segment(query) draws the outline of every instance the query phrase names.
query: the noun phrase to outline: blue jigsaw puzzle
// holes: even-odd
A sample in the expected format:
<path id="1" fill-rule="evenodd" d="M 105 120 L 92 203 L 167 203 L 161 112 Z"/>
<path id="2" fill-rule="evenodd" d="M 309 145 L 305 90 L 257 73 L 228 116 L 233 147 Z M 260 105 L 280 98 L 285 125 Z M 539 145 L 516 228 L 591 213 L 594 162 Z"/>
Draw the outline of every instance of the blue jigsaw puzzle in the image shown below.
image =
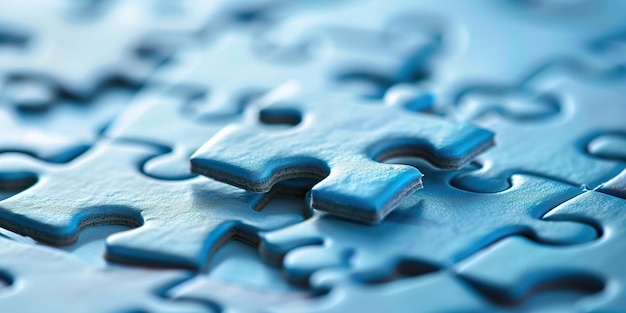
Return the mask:
<path id="1" fill-rule="evenodd" d="M 0 312 L 222 312 L 245 313 L 270 312 L 433 312 L 626 312 L 626 212 L 626 2 L 609 0 L 546 1 L 530 0 L 344 0 L 322 1 L 290 0 L 105 0 L 0 0 Z"/>

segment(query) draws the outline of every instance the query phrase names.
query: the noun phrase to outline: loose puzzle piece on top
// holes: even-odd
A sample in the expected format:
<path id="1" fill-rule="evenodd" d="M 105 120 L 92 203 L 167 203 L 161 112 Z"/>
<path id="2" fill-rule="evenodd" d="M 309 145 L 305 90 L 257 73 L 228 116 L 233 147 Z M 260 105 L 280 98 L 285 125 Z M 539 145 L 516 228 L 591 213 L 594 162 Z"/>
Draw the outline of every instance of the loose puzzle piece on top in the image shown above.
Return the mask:
<path id="1" fill-rule="evenodd" d="M 201 177 L 185 181 L 163 181 L 144 176 L 139 170 L 143 162 L 163 151 L 147 145 L 102 142 L 65 166 L 42 165 L 33 171 L 39 175 L 39 181 L 32 187 L 10 198 L 0 201 L 0 226 L 40 241 L 56 245 L 66 245 L 75 241 L 81 229 L 95 225 L 122 224 L 138 228 L 110 236 L 107 241 L 107 258 L 118 261 L 135 262 L 203 269 L 212 255 L 223 243 L 235 237 L 254 242 L 259 231 L 273 229 L 301 221 L 303 217 L 295 213 L 284 213 L 270 214 L 260 211 L 270 194 L 255 194 Z"/>
<path id="2" fill-rule="evenodd" d="M 587 147 L 594 138 L 605 134 L 618 133 L 626 131 L 624 120 L 626 113 L 626 79 L 600 80 L 586 77 L 574 71 L 556 71 L 548 70 L 518 88 L 536 93 L 537 97 L 526 97 L 527 101 L 543 101 L 554 98 L 557 102 L 559 114 L 552 114 L 551 118 L 534 121 L 519 121 L 505 116 L 478 123 L 496 133 L 497 146 L 478 158 L 483 166 L 480 170 L 460 175 L 455 181 L 456 185 L 468 190 L 490 192 L 507 189 L 509 185 L 508 180 L 513 173 L 525 173 L 547 177 L 575 185 L 593 188 L 615 175 L 626 167 L 625 163 L 617 160 L 595 157 L 588 152 Z M 474 97 L 496 92 L 502 95 L 502 103 L 508 102 L 507 95 L 515 96 L 518 92 L 515 88 L 491 89 L 479 87 L 461 97 L 459 106 L 470 105 Z"/>
<path id="3" fill-rule="evenodd" d="M 173 301 L 164 297 L 167 289 L 191 277 L 183 271 L 121 268 L 105 268 L 93 267 L 71 256 L 49 248 L 18 243 L 0 236 L 0 281 L 6 282 L 7 286 L 0 285 L 0 306 L 12 312 L 36 312 L 44 310 L 50 312 L 100 312 L 105 313 L 138 311 L 161 312 L 209 312 L 209 309 L 197 304 Z"/>
<path id="4" fill-rule="evenodd" d="M 74 12 L 78 6 L 71 1 L 59 0 L 49 1 L 31 0 L 27 1 L 3 1 L 0 5 L 0 32 L 20 38 L 19 44 L 0 50 L 0 81 L 4 86 L 5 95 L 18 105 L 48 106 L 59 91 L 85 100 L 92 95 L 103 85 L 111 80 L 120 79 L 135 83 L 141 82 L 162 60 L 153 56 L 160 54 L 164 57 L 171 53 L 174 38 L 199 32 L 207 22 L 217 5 L 203 1 L 182 1 L 172 9 L 165 9 L 165 2 L 136 0 L 116 2 L 112 5 L 104 6 L 97 12 L 83 16 Z M 152 57 L 142 55 L 142 48 L 146 54 Z"/>
<path id="5" fill-rule="evenodd" d="M 311 199 L 313 208 L 354 219 L 369 222 L 378 222 L 395 208 L 401 201 L 421 186 L 421 173 L 415 168 L 404 165 L 383 164 L 378 161 L 397 156 L 423 156 L 439 167 L 446 168 L 457 168 L 467 163 L 475 156 L 493 145 L 493 134 L 468 124 L 452 123 L 436 117 L 405 111 L 399 108 L 383 105 L 379 102 L 368 102 L 344 95 L 319 93 L 310 95 L 287 89 L 294 86 L 286 85 L 263 98 L 261 115 L 269 120 L 293 120 L 295 114 L 302 121 L 288 130 L 270 130 L 261 128 L 256 122 L 227 127 L 201 147 L 191 158 L 192 171 L 256 192 L 266 192 L 278 181 L 292 178 L 309 177 L 323 180 L 311 189 Z"/>
<path id="6" fill-rule="evenodd" d="M 411 259 L 427 260 L 441 266 L 449 266 L 475 253 L 502 238 L 516 234 L 531 236 L 540 242 L 564 244 L 572 244 L 594 240 L 597 235 L 594 228 L 584 224 L 547 220 L 543 219 L 544 214 L 564 201 L 580 193 L 579 189 L 560 183 L 530 176 L 513 176 L 513 187 L 505 191 L 491 194 L 475 193 L 457 189 L 449 185 L 449 180 L 458 172 L 437 170 L 422 162 L 417 164 L 425 173 L 425 183 L 429 186 L 409 197 L 380 224 L 373 226 L 356 223 L 326 214 L 321 214 L 299 224 L 267 233 L 263 237 L 262 252 L 269 261 L 281 262 L 289 279 L 298 282 L 304 282 L 316 271 L 330 267 L 347 267 L 351 272 L 361 275 L 378 275 L 382 272 L 388 272 L 402 260 Z"/>
<path id="7" fill-rule="evenodd" d="M 626 200 L 594 191 L 589 191 L 564 203 L 548 214 L 547 218 L 553 220 L 561 220 L 584 221 L 594 223 L 603 233 L 597 240 L 585 244 L 570 246 L 547 246 L 534 243 L 522 238 L 512 237 L 497 243 L 486 251 L 477 255 L 460 266 L 459 271 L 462 275 L 480 283 L 496 285 L 502 290 L 511 290 L 515 292 L 523 292 L 527 289 L 556 280 L 566 278 L 578 278 L 584 284 L 597 284 L 597 279 L 601 280 L 603 288 L 600 294 L 584 298 L 576 303 L 576 309 L 586 312 L 621 312 L 626 306 L 626 271 L 623 265 L 623 256 L 626 251 Z"/>

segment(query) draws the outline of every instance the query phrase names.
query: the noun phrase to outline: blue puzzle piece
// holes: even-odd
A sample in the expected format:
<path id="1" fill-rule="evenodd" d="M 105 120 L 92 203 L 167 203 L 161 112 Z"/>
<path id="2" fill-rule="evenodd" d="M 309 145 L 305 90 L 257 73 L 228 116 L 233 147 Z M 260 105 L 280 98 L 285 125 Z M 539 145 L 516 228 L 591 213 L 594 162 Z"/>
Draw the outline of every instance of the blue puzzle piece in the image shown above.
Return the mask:
<path id="1" fill-rule="evenodd" d="M 378 284 L 364 284 L 341 277 L 341 273 L 331 272 L 318 275 L 318 284 L 323 285 L 331 283 L 334 285 L 329 294 L 308 300 L 291 302 L 283 305 L 275 305 L 266 311 L 273 312 L 305 312 L 309 313 L 354 312 L 426 312 L 430 313 L 459 312 L 506 312 L 491 303 L 480 294 L 449 273 L 442 271 Z"/>
<path id="2" fill-rule="evenodd" d="M 588 78 L 578 73 L 548 69 L 518 88 L 538 95 L 535 100 L 558 99 L 559 114 L 554 114 L 549 118 L 534 121 L 518 120 L 502 117 L 481 122 L 479 124 L 497 133 L 498 145 L 479 158 L 484 167 L 476 172 L 461 174 L 454 184 L 465 189 L 483 192 L 490 192 L 507 189 L 509 185 L 508 178 L 515 173 L 528 173 L 556 179 L 570 184 L 592 188 L 614 176 L 626 167 L 625 163 L 618 160 L 596 158 L 587 152 L 587 145 L 593 138 L 606 133 L 617 133 L 626 131 L 626 125 L 623 118 L 626 114 L 626 79 L 602 80 Z M 459 106 L 463 106 L 476 95 L 489 94 L 493 89 L 478 88 L 461 97 Z M 514 88 L 500 94 L 514 95 L 519 92 Z M 508 101 L 504 95 L 502 102 Z"/>
<path id="3" fill-rule="evenodd" d="M 36 172 L 40 173 L 39 180 L 34 186 L 19 194 L 0 202 L 0 225 L 15 232 L 55 245 L 66 245 L 75 241 L 81 229 L 95 225 L 116 224 L 141 227 L 110 236 L 107 241 L 107 257 L 112 260 L 184 267 L 200 269 L 205 267 L 210 256 L 225 242 L 235 237 L 254 242 L 259 230 L 270 230 L 300 221 L 302 217 L 294 213 L 267 214 L 259 210 L 266 204 L 268 194 L 255 194 L 200 177 L 192 180 L 172 182 L 156 180 L 141 174 L 137 169 L 144 162 L 161 151 L 147 145 L 114 144 L 103 142 L 65 166 L 41 166 Z"/>
<path id="4" fill-rule="evenodd" d="M 462 275 L 476 281 L 499 286 L 501 290 L 509 290 L 514 293 L 523 292 L 532 287 L 566 277 L 578 277 L 589 285 L 600 278 L 605 287 L 599 295 L 587 297 L 577 302 L 574 310 L 586 312 L 621 312 L 626 306 L 626 271 L 623 265 L 623 255 L 626 250 L 626 200 L 593 191 L 588 191 L 583 194 L 566 202 L 549 213 L 545 218 L 553 220 L 568 220 L 593 222 L 602 232 L 602 236 L 593 242 L 572 246 L 550 246 L 533 243 L 523 238 L 514 237 L 503 240 L 460 266 L 458 270 Z"/>
<path id="5" fill-rule="evenodd" d="M 314 208 L 361 221 L 372 222 L 380 221 L 406 197 L 421 186 L 421 173 L 411 166 L 384 164 L 378 162 L 396 156 L 423 156 L 438 166 L 445 168 L 458 168 L 492 145 L 493 133 L 465 124 L 455 124 L 432 116 L 404 111 L 402 109 L 356 99 L 345 95 L 320 93 L 309 95 L 296 92 L 288 95 L 283 88 L 261 100 L 264 108 L 261 114 L 270 119 L 293 119 L 294 115 L 300 116 L 302 122 L 291 129 L 270 131 L 261 127 L 256 123 L 249 123 L 226 128 L 201 147 L 191 158 L 192 171 L 256 192 L 267 192 L 276 182 L 290 178 L 307 177 L 323 179 L 311 189 L 311 201 Z"/>
<path id="6" fill-rule="evenodd" d="M 8 34 L 15 33 L 23 37 L 23 43 L 12 49 L 0 50 L 0 83 L 4 84 L 6 96 L 14 101 L 17 105 L 32 106 L 34 101 L 43 106 L 49 105 L 57 94 L 67 93 L 84 100 L 95 94 L 100 87 L 111 80 L 120 79 L 134 83 L 141 83 L 161 61 L 143 57 L 139 52 L 142 48 L 155 52 L 165 53 L 173 49 L 170 45 L 175 43 L 174 39 L 156 45 L 156 33 L 190 35 L 201 30 L 215 9 L 216 5 L 199 1 L 183 1 L 171 10 L 166 9 L 156 1 L 129 1 L 117 2 L 94 14 L 82 18 L 75 13 L 76 6 L 72 6 L 72 1 L 56 0 L 52 1 L 30 0 L 26 1 L 3 1 L 0 5 L 0 23 Z"/>
<path id="7" fill-rule="evenodd" d="M 143 310 L 151 312 L 211 312 L 208 308 L 190 303 L 172 301 L 163 297 L 165 290 L 190 278 L 190 274 L 182 271 L 137 269 L 116 267 L 112 268 L 93 267 L 71 256 L 49 248 L 34 246 L 16 242 L 0 237 L 0 281 L 6 282 L 7 287 L 0 283 L 0 306 L 12 312 L 39 312 L 43 310 L 51 312 L 100 312 L 104 313 Z"/>
<path id="8" fill-rule="evenodd" d="M 84 102 L 64 98 L 54 102 L 55 106 L 45 111 L 23 111 L 17 110 L 1 99 L 2 92 L 0 95 L 0 145 L 0 153 L 15 152 L 25 153 L 46 162 L 59 163 L 68 162 L 90 147 L 98 138 L 102 129 L 123 109 L 130 100 L 132 92 L 122 88 L 108 88 L 103 90 L 92 100 Z"/>
<path id="9" fill-rule="evenodd" d="M 423 162 L 416 164 L 425 172 L 425 182 L 429 186 L 409 197 L 379 225 L 370 226 L 323 214 L 293 226 L 267 233 L 263 236 L 262 249 L 264 256 L 271 261 L 282 264 L 288 277 L 297 282 L 306 281 L 313 272 L 328 267 L 346 267 L 354 272 L 369 275 L 386 272 L 401 259 L 421 259 L 445 266 L 449 266 L 477 252 L 501 238 L 515 234 L 525 234 L 543 242 L 570 244 L 588 241 L 596 238 L 596 230 L 588 225 L 566 222 L 547 221 L 542 218 L 549 210 L 581 192 L 578 188 L 539 178 L 527 176 L 513 176 L 513 187 L 500 193 L 486 194 L 469 192 L 451 187 L 448 182 L 457 172 L 436 170 Z"/>

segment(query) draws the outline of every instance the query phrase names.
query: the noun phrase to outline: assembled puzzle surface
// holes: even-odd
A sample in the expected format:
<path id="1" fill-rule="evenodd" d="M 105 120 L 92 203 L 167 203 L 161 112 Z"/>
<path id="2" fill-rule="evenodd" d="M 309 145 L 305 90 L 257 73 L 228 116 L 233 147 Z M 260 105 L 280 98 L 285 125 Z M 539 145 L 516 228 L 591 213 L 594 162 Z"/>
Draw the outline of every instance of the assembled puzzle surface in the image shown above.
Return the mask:
<path id="1" fill-rule="evenodd" d="M 223 1 L 113 0 L 0 0 L 0 312 L 626 312 L 626 2 L 603 0 L 360 1 L 250 0 Z"/>

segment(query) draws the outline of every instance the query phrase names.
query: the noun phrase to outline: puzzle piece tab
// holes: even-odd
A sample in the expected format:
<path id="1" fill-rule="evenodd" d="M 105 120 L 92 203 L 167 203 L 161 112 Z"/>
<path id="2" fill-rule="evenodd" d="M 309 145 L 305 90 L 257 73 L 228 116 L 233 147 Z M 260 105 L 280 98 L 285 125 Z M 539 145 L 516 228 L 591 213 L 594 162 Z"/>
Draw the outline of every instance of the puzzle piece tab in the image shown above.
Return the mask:
<path id="1" fill-rule="evenodd" d="M 151 312 L 210 312 L 207 308 L 196 304 L 172 301 L 163 297 L 164 291 L 172 286 L 190 278 L 189 273 L 171 270 L 157 270 L 122 268 L 100 268 L 91 266 L 70 256 L 52 249 L 15 242 L 0 236 L 0 269 L 2 273 L 0 280 L 8 280 L 8 286 L 0 286 L 0 306 L 14 312 L 37 312 L 43 309 L 50 312 L 100 312 L 105 313 L 144 310 Z"/>
<path id="2" fill-rule="evenodd" d="M 191 158 L 192 171 L 256 192 L 267 192 L 277 181 L 305 176 L 323 180 L 311 189 L 311 201 L 314 208 L 361 221 L 378 222 L 394 209 L 401 201 L 421 186 L 421 173 L 411 166 L 384 164 L 378 162 L 396 156 L 423 156 L 441 168 L 457 168 L 468 162 L 475 156 L 493 145 L 493 133 L 465 124 L 456 124 L 432 116 L 404 111 L 399 108 L 382 105 L 378 102 L 368 102 L 344 95 L 323 94 L 305 95 L 282 88 L 262 99 L 262 115 L 269 119 L 293 119 L 294 115 L 301 117 L 301 123 L 289 129 L 272 131 L 262 128 L 255 122 L 225 128 L 197 151 Z"/>
<path id="3" fill-rule="evenodd" d="M 380 31 L 384 35 L 385 44 L 377 47 L 372 45 L 372 49 L 395 49 L 399 51 L 436 38 L 440 33 L 442 26 L 437 18 L 424 13 L 423 8 L 424 4 L 410 1 L 383 1 L 379 0 L 355 1 L 310 2 L 294 0 L 280 0 L 276 1 L 268 1 L 263 5 L 258 7 L 259 14 L 269 21 L 268 26 L 261 28 L 258 36 L 264 40 L 274 45 L 295 47 L 302 44 L 315 33 L 322 33 L 333 36 L 347 44 L 358 43 L 359 37 L 350 37 L 351 32 L 343 32 L 350 30 Z M 414 17 L 413 23 L 405 25 L 401 28 L 392 28 L 394 19 L 402 15 Z"/>
<path id="4" fill-rule="evenodd" d="M 596 190 L 608 194 L 625 199 L 626 199 L 626 168 L 618 175 L 599 186 Z"/>
<path id="5" fill-rule="evenodd" d="M 570 246 L 556 246 L 540 245 L 518 237 L 509 238 L 497 243 L 486 251 L 470 259 L 459 267 L 459 273 L 475 281 L 498 285 L 501 290 L 510 290 L 520 292 L 532 287 L 565 277 L 577 277 L 589 281 L 600 278 L 605 288 L 597 295 L 584 298 L 576 303 L 576 310 L 587 312 L 621 312 L 626 306 L 626 272 L 622 262 L 626 247 L 626 200 L 593 191 L 588 191 L 583 194 L 564 203 L 549 213 L 546 218 L 552 220 L 590 221 L 602 230 L 602 236 L 596 240 L 585 244 Z"/>
<path id="6" fill-rule="evenodd" d="M 75 241 L 81 229 L 95 225 L 120 224 L 138 228 L 113 235 L 107 239 L 107 258 L 118 261 L 145 263 L 149 265 L 165 265 L 201 269 L 205 267 L 209 258 L 224 242 L 237 236 L 243 240 L 256 241 L 258 230 L 268 230 L 302 221 L 302 216 L 295 214 L 267 214 L 259 210 L 266 202 L 268 194 L 255 194 L 201 177 L 192 180 L 172 182 L 153 179 L 142 175 L 137 168 L 148 159 L 163 151 L 147 145 L 102 142 L 85 154 L 64 166 L 43 165 L 36 169 L 40 179 L 34 186 L 10 198 L 0 201 L 0 226 L 43 242 L 58 245 L 66 245 Z"/>
<path id="7" fill-rule="evenodd" d="M 513 176 L 513 187 L 500 193 L 486 194 L 469 192 L 451 187 L 448 182 L 457 172 L 437 170 L 423 162 L 415 164 L 424 171 L 427 187 L 409 197 L 379 225 L 371 226 L 353 222 L 326 214 L 322 214 L 296 225 L 270 232 L 263 236 L 262 249 L 264 255 L 268 260 L 282 264 L 288 277 L 295 282 L 305 282 L 316 271 L 326 268 L 345 267 L 361 275 L 376 275 L 381 272 L 387 272 L 400 261 L 406 259 L 427 260 L 441 266 L 449 266 L 477 252 L 503 237 L 519 234 L 526 234 L 541 242 L 572 244 L 594 240 L 597 235 L 595 229 L 588 225 L 569 222 L 558 222 L 543 219 L 544 214 L 564 201 L 580 193 L 579 189 L 555 182 L 530 176 Z"/>

